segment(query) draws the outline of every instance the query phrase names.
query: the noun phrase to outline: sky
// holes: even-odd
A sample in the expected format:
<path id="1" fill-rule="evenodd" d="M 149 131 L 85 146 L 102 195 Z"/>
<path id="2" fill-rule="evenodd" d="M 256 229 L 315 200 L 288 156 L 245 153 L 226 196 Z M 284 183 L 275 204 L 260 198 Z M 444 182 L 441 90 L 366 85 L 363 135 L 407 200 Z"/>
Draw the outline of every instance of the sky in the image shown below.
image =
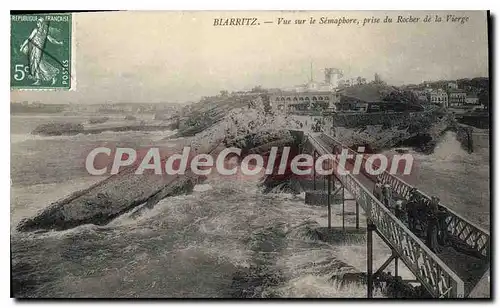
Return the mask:
<path id="1" fill-rule="evenodd" d="M 76 86 L 73 91 L 11 91 L 11 101 L 39 101 L 45 103 L 68 103 L 83 104 L 117 102 L 177 102 L 196 101 L 202 96 L 215 94 L 222 90 L 235 91 L 249 89 L 257 85 L 271 88 L 291 86 L 306 83 L 309 79 L 311 62 L 314 80 L 323 81 L 323 69 L 327 67 L 339 68 L 349 77 L 361 76 L 370 80 L 378 72 L 387 83 L 395 85 L 414 83 L 430 80 L 470 78 L 488 75 L 488 58 L 486 13 L 481 11 L 471 12 L 378 11 L 374 12 L 362 11 L 286 11 L 248 11 L 158 12 L 123 12 L 78 13 L 74 17 L 74 45 L 73 57 Z M 245 18 L 257 18 L 258 26 L 213 26 L 215 18 Z M 426 15 L 443 17 L 443 23 L 396 23 L 398 15 L 405 17 L 419 17 L 421 22 Z M 344 17 L 360 19 L 362 24 L 319 24 L 321 17 L 332 19 Z M 447 14 L 470 17 L 466 23 L 446 22 Z M 380 18 L 380 23 L 362 25 L 364 18 Z M 278 17 L 291 20 L 291 24 L 277 24 Z M 295 19 L 307 19 L 306 24 L 294 25 Z M 391 17 L 394 23 L 383 23 L 385 16 Z M 311 17 L 317 20 L 315 24 L 308 24 Z"/>

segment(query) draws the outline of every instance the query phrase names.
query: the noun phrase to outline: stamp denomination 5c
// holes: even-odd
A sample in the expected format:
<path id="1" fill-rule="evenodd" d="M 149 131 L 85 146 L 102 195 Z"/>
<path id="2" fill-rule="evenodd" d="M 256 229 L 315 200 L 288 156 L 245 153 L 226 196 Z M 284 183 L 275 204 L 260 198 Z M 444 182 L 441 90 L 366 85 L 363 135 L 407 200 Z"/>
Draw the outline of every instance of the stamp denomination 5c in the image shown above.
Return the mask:
<path id="1" fill-rule="evenodd" d="M 28 14 L 26 15 L 11 15 L 11 88 L 18 89 L 36 90 L 53 89 L 69 90 L 72 86 L 71 66 L 72 42 L 72 14 Z"/>

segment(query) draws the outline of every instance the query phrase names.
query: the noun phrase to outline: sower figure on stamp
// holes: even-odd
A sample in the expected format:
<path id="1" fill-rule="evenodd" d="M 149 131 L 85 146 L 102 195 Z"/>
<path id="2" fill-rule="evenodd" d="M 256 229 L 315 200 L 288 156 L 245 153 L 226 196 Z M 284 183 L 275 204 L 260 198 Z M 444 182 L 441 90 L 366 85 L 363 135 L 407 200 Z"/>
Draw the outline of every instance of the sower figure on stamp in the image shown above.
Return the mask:
<path id="1" fill-rule="evenodd" d="M 39 18 L 37 22 L 37 27 L 32 31 L 30 35 L 23 43 L 20 48 L 20 51 L 28 56 L 29 66 L 29 77 L 35 80 L 34 85 L 39 85 L 43 81 L 52 81 L 53 86 L 56 82 L 56 77 L 59 73 L 59 69 L 55 67 L 46 60 L 47 55 L 44 49 L 46 44 L 47 40 L 51 43 L 59 45 L 63 45 L 62 41 L 57 40 L 53 37 L 59 30 L 49 26 L 49 25 L 43 18 Z"/>

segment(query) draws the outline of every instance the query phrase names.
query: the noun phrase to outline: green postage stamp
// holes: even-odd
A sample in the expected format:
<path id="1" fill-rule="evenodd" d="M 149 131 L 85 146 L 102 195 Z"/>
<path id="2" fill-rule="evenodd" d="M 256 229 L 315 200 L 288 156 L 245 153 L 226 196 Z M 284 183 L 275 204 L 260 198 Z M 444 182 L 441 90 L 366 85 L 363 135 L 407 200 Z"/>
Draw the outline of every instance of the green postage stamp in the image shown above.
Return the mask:
<path id="1" fill-rule="evenodd" d="M 48 14 L 35 14 L 11 15 L 11 88 L 26 90 L 70 90 L 74 84 L 72 76 L 72 14 L 46 13 Z"/>

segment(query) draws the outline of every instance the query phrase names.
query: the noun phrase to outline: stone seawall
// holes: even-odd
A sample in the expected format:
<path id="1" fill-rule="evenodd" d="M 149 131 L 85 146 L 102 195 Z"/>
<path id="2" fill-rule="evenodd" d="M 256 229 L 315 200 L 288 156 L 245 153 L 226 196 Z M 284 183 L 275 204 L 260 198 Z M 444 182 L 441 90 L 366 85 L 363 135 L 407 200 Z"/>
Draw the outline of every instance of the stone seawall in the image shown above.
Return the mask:
<path id="1" fill-rule="evenodd" d="M 473 132 L 472 135 L 473 144 L 475 148 L 489 148 L 490 141 L 489 137 L 489 133 L 477 132 Z"/>
<path id="2" fill-rule="evenodd" d="M 413 120 L 418 120 L 432 115 L 434 113 L 428 112 L 399 112 L 387 113 L 382 113 L 338 113 L 328 117 L 327 121 L 333 124 L 333 126 L 351 128 L 369 125 L 383 125 L 388 127 L 401 125 Z"/>
<path id="3" fill-rule="evenodd" d="M 483 113 L 475 113 L 456 115 L 456 118 L 458 122 L 466 125 L 473 126 L 480 129 L 486 129 L 490 128 L 490 118 L 488 113 L 481 112 Z"/>

